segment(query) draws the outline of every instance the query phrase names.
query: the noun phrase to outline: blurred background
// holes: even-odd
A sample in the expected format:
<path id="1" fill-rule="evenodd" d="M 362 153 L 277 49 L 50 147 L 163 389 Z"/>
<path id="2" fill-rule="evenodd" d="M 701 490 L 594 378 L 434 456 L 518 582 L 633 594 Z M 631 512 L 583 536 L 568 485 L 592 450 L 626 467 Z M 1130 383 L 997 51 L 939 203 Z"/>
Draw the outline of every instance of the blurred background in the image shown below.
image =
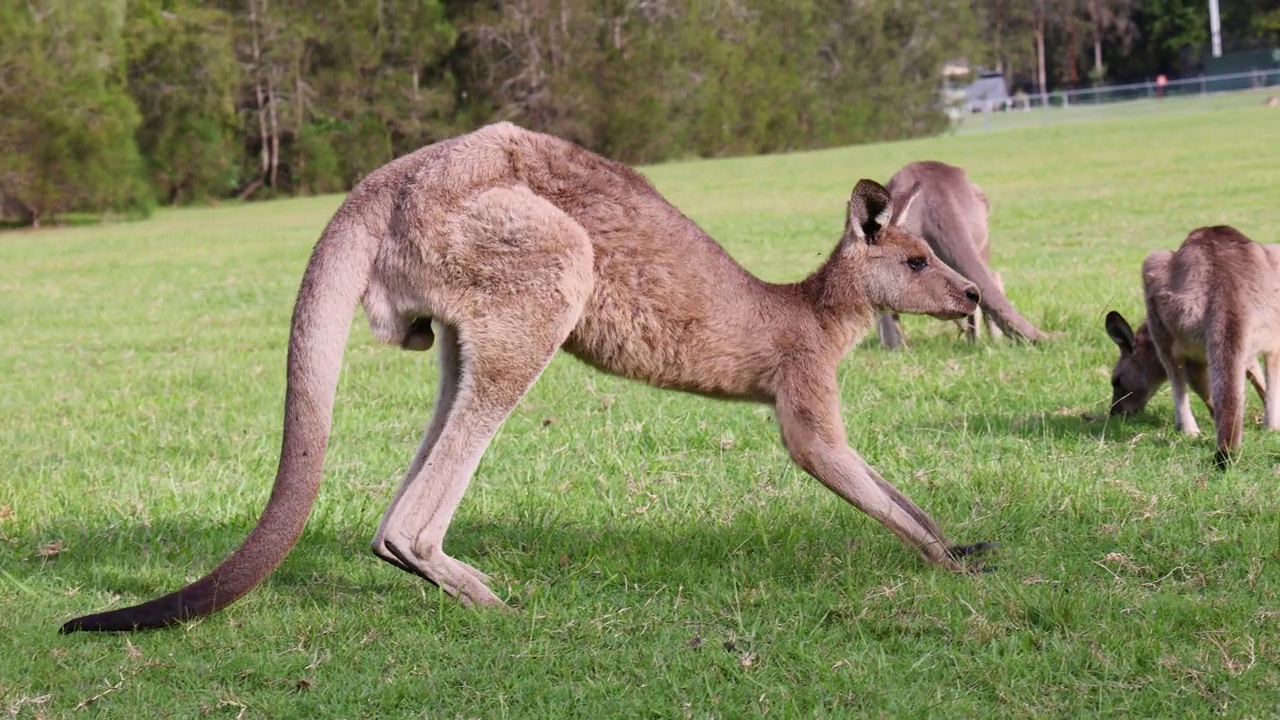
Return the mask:
<path id="1" fill-rule="evenodd" d="M 348 191 L 369 170 L 425 144 L 501 119 L 564 137 L 628 163 L 788 151 L 914 137 L 974 126 L 970 118 L 1022 110 L 1041 123 L 1052 111 L 1280 85 L 1280 2 L 1270 0 L 1195 0 L 519 0 L 480 2 L 395 0 L 0 0 L 0 224 L 31 227 L 89 216 L 144 217 L 156 206 Z"/>

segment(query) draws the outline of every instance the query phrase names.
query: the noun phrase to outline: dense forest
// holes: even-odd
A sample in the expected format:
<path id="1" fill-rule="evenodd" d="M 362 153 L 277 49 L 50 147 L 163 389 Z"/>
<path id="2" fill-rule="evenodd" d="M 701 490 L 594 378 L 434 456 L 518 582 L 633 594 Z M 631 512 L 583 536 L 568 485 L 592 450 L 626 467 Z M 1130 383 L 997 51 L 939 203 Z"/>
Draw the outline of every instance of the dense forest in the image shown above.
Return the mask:
<path id="1" fill-rule="evenodd" d="M 937 132 L 947 125 L 937 101 L 943 63 L 954 58 L 1004 72 L 1011 83 L 1054 88 L 1195 72 L 1210 39 L 1206 0 L 398 0 L 0 0 L 0 222 L 35 226 L 71 211 L 143 216 L 155 205 L 344 191 L 384 161 L 433 141 L 501 118 L 559 135 L 626 162 L 781 151 L 908 137 Z M 1222 30 L 1231 43 L 1274 44 L 1280 36 L 1280 4 L 1275 0 L 1223 1 Z"/>

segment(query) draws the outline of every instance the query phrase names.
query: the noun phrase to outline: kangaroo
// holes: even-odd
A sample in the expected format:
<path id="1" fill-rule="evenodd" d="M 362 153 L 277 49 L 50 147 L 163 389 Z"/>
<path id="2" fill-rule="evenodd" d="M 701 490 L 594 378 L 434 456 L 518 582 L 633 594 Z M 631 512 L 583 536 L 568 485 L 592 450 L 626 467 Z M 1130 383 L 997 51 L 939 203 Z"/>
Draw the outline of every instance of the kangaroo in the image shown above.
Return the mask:
<path id="1" fill-rule="evenodd" d="M 1148 342 L 1170 382 L 1177 428 L 1193 436 L 1200 432 L 1190 408 L 1187 385 L 1207 403 L 1216 427 L 1217 441 L 1215 461 L 1220 467 L 1233 458 L 1241 443 L 1245 401 L 1244 381 L 1247 374 L 1264 402 L 1264 426 L 1272 430 L 1280 429 L 1280 268 L 1280 245 L 1260 245 L 1228 225 L 1195 228 L 1176 251 L 1161 249 L 1149 253 L 1141 265 L 1148 338 L 1123 338 L 1127 323 L 1122 327 L 1108 315 L 1108 334 L 1133 348 L 1128 354 L 1129 364 L 1138 367 L 1134 355 L 1140 351 L 1148 356 L 1139 362 L 1150 368 Z M 1141 390 L 1143 403 L 1153 391 L 1150 382 Z M 1265 361 L 1265 381 L 1256 357 L 1261 353 Z M 1121 384 L 1139 384 L 1123 378 Z M 1150 369 L 1133 373 L 1150 375 Z M 1127 355 L 1122 344 L 1122 364 Z M 1121 391 L 1117 384 L 1112 396 Z"/>
<path id="2" fill-rule="evenodd" d="M 1108 311 L 1104 324 L 1107 333 L 1121 351 L 1112 373 L 1112 397 L 1109 413 L 1111 417 L 1127 417 L 1142 411 L 1167 380 L 1168 375 L 1156 352 L 1146 321 L 1141 322 L 1135 332 L 1120 312 Z M 1200 382 L 1206 369 L 1201 365 L 1190 362 L 1188 378 L 1197 380 L 1190 386 L 1204 402 L 1212 417 L 1214 412 L 1211 396 L 1206 385 Z M 1265 402 L 1266 383 L 1260 363 L 1255 356 L 1245 374 L 1261 399 Z"/>
<path id="3" fill-rule="evenodd" d="M 911 162 L 896 172 L 885 186 L 892 194 L 900 193 L 918 183 L 920 187 L 920 210 L 911 214 L 904 229 L 923 238 L 941 260 L 958 271 L 980 289 L 981 303 L 979 310 L 962 321 L 961 327 L 970 342 L 977 341 L 984 321 L 993 339 L 1008 334 L 1016 339 L 1039 342 L 1048 337 L 1022 316 L 1005 296 L 1000 274 L 989 269 L 990 250 L 988 226 L 989 201 L 984 191 L 969 179 L 962 168 L 937 161 Z M 880 313 L 877 323 L 877 334 L 883 347 L 896 349 L 906 344 L 896 313 Z"/>
<path id="4" fill-rule="evenodd" d="M 467 606 L 507 606 L 488 587 L 485 573 L 444 553 L 444 539 L 456 508 L 495 432 L 561 348 L 602 371 L 667 389 L 772 404 L 788 454 L 802 469 L 943 569 L 967 573 L 981 566 L 965 557 L 991 548 L 991 543 L 949 547 L 936 521 L 876 473 L 846 442 L 836 378 L 837 363 L 868 330 L 877 311 L 920 313 L 956 320 L 975 311 L 978 289 L 938 259 L 923 240 L 901 229 L 917 194 L 913 189 L 896 202 L 879 183 L 858 180 L 848 201 L 843 235 L 826 261 L 802 282 L 767 284 L 739 265 L 706 233 L 662 197 L 641 173 L 561 139 L 501 122 L 424 147 L 373 171 L 354 188 L 321 233 L 304 273 L 291 320 L 281 456 L 273 491 L 257 524 L 240 546 L 210 573 L 172 593 L 139 605 L 67 620 L 59 631 L 115 631 L 159 627 L 214 613 L 253 589 L 281 563 L 302 532 L 318 490 L 344 348 L 357 305 L 362 305 L 374 337 L 412 351 L 439 345 L 440 387 L 425 435 L 371 542 L 373 554 L 397 568 L 418 575 Z"/>

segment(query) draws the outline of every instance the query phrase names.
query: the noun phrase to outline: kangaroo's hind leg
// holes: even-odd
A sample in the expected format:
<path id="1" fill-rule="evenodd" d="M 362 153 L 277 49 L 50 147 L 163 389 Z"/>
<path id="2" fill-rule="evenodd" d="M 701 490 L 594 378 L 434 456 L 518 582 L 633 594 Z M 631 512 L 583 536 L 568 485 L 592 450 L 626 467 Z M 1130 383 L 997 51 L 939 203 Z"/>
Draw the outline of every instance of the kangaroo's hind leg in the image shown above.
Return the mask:
<path id="1" fill-rule="evenodd" d="M 413 480 L 422 470 L 428 456 L 438 440 L 453 406 L 456 397 L 460 375 L 460 351 L 456 332 L 451 326 L 441 325 L 440 332 L 435 344 L 438 349 L 440 369 L 439 386 L 431 419 L 416 453 L 390 504 L 384 514 L 371 545 L 372 552 L 378 557 L 403 570 L 413 572 L 386 548 L 386 527 L 391 510 Z M 487 582 L 489 578 L 485 574 L 458 560 L 459 565 L 473 574 L 482 582 Z"/>
<path id="2" fill-rule="evenodd" d="M 523 189 L 492 189 L 473 201 L 439 244 L 439 273 L 431 273 L 434 257 L 428 257 L 427 276 L 441 278 L 442 287 L 431 289 L 434 316 L 455 327 L 457 355 L 455 393 L 429 449 L 430 428 L 415 464 L 383 520 L 378 536 L 385 551 L 398 561 L 397 565 L 430 581 L 465 605 L 504 605 L 486 585 L 483 574 L 444 553 L 443 541 L 458 505 L 482 456 L 498 429 L 549 363 L 580 318 L 592 285 L 592 250 L 585 231 L 553 206 Z M 488 283 L 467 276 L 473 272 Z"/>

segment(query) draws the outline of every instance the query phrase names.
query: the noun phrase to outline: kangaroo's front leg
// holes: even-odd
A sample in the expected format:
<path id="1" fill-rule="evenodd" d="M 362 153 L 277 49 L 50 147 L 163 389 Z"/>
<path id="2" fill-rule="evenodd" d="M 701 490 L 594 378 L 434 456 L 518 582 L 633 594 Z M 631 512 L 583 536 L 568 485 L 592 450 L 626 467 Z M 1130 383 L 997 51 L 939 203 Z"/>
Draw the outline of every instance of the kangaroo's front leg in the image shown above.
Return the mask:
<path id="1" fill-rule="evenodd" d="M 882 347 L 889 349 L 899 349 L 906 346 L 905 338 L 902 332 L 899 318 L 896 313 L 884 313 L 877 316 L 876 330 Z"/>
<path id="2" fill-rule="evenodd" d="M 1255 357 L 1254 368 L 1251 372 L 1258 378 L 1250 377 L 1264 402 L 1264 427 L 1270 430 L 1280 430 L 1280 352 L 1270 352 L 1264 355 L 1266 370 L 1265 380 L 1263 380 Z"/>
<path id="3" fill-rule="evenodd" d="M 1280 429 L 1280 407 L 1269 400 L 1280 388 L 1275 388 L 1268 384 L 1268 380 L 1273 380 L 1272 386 L 1280 382 L 1280 378 L 1275 377 L 1280 371 L 1280 352 L 1268 354 L 1264 356 L 1268 366 L 1265 376 L 1262 365 L 1255 356 L 1246 374 L 1248 379 L 1264 404 L 1264 425 L 1269 429 Z"/>
<path id="4" fill-rule="evenodd" d="M 925 512 L 875 472 L 848 446 L 839 412 L 839 404 L 834 378 L 817 382 L 795 382 L 776 398 L 776 411 L 785 444 L 793 460 L 803 469 L 841 497 L 878 521 L 932 562 L 955 571 L 970 570 L 955 558 L 984 550 L 991 545 L 985 543 L 969 546 L 949 547 L 940 526 Z"/>
<path id="5" fill-rule="evenodd" d="M 1185 434 L 1192 435 L 1198 435 L 1200 431 L 1191 409 L 1188 391 L 1186 364 L 1180 358 L 1167 364 L 1175 415 L 1175 427 Z M 1214 409 L 1214 413 L 1218 413 L 1219 403 L 1214 400 L 1209 403 Z"/>
<path id="6" fill-rule="evenodd" d="M 1209 371 L 1207 365 L 1200 363 L 1188 361 L 1184 366 L 1184 370 L 1186 381 L 1193 392 L 1203 400 L 1212 418 L 1216 418 L 1212 397 Z"/>

